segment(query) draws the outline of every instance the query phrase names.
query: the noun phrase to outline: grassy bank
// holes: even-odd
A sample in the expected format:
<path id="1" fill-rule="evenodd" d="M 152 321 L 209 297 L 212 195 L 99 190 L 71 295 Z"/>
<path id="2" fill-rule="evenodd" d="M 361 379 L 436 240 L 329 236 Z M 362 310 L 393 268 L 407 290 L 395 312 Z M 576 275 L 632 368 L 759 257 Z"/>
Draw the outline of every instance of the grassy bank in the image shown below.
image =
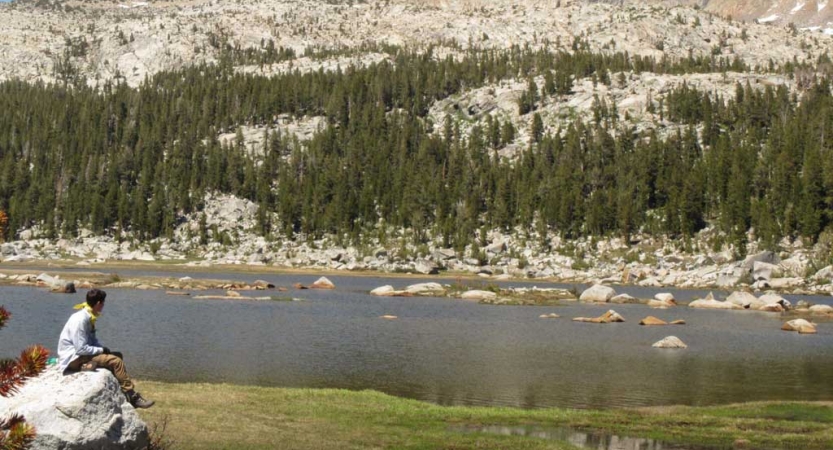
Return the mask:
<path id="1" fill-rule="evenodd" d="M 168 423 L 163 435 L 170 442 L 168 449 L 244 448 L 249 449 L 489 449 L 574 449 L 566 442 L 529 437 L 467 432 L 459 430 L 493 425 L 514 426 L 567 427 L 605 432 L 623 436 L 652 438 L 682 444 L 731 448 L 736 445 L 745 448 L 833 449 L 833 403 L 759 403 L 714 407 L 671 407 L 606 410 L 578 410 L 560 409 L 530 410 L 499 408 L 445 407 L 368 391 L 356 392 L 340 390 L 287 389 L 219 384 L 177 384 L 144 381 L 139 384 L 144 394 L 158 402 L 155 407 L 140 413 L 150 425 Z"/>

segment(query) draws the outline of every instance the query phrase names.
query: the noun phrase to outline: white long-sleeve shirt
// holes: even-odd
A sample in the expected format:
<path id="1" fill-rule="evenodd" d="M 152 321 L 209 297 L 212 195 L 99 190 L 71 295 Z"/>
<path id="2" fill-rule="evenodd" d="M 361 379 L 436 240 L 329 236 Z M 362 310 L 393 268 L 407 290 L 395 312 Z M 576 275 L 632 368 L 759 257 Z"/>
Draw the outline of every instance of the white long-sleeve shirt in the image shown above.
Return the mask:
<path id="1" fill-rule="evenodd" d="M 103 353 L 103 348 L 97 339 L 92 325 L 90 313 L 85 308 L 75 313 L 69 318 L 62 331 L 59 339 L 58 350 L 59 367 L 62 372 L 66 369 L 73 360 L 82 355 L 95 355 Z"/>

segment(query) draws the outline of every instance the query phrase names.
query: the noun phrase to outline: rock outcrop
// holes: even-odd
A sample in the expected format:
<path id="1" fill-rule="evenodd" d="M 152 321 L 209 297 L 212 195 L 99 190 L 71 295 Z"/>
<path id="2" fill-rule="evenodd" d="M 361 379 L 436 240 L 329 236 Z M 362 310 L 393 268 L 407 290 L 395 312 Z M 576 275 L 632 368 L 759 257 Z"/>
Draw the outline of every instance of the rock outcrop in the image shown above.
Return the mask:
<path id="1" fill-rule="evenodd" d="M 31 448 L 35 450 L 55 449 L 76 450 L 88 449 L 107 450 L 144 448 L 148 443 L 148 428 L 121 391 L 118 382 L 111 373 L 103 369 L 91 372 L 83 372 L 66 375 L 61 374 L 56 367 L 52 366 L 39 376 L 28 381 L 15 396 L 5 398 L 0 396 L 0 417 L 12 413 L 22 414 L 30 425 L 36 426 L 37 436 Z"/>

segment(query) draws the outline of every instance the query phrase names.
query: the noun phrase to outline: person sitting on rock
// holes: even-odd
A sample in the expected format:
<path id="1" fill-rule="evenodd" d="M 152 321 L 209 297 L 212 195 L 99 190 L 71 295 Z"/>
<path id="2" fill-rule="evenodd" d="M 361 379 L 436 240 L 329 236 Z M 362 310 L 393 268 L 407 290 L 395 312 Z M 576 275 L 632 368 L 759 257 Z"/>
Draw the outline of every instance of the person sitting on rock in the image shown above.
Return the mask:
<path id="1" fill-rule="evenodd" d="M 103 367 L 111 371 L 119 382 L 122 390 L 131 404 L 137 408 L 150 408 L 155 402 L 143 398 L 139 393 L 134 390 L 134 384 L 127 372 L 123 360 L 123 355 L 119 352 L 111 352 L 109 348 L 101 345 L 96 337 L 95 324 L 103 309 L 106 296 L 104 291 L 97 289 L 92 289 L 86 293 L 86 301 L 75 306 L 79 311 L 71 315 L 61 333 L 58 345 L 59 369 L 65 373 L 79 371 L 91 371 L 99 367 Z"/>

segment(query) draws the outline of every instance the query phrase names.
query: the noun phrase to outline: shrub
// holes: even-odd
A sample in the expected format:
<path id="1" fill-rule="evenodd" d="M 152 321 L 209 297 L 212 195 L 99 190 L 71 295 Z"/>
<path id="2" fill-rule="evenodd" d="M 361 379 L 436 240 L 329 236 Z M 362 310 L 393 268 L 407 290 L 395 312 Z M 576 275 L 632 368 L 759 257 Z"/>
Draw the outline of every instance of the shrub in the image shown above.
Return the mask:
<path id="1" fill-rule="evenodd" d="M 6 359 L 0 360 L 0 396 L 8 397 L 16 393 L 26 380 L 36 376 L 45 369 L 49 351 L 40 345 L 33 345 L 24 350 L 18 359 Z M 36 432 L 34 427 L 26 423 L 25 418 L 20 415 L 14 414 L 8 417 L 0 417 L 0 449 L 6 450 L 27 448 L 35 438 Z M 4 307 L 0 306 L 0 328 L 4 327 L 11 315 Z"/>

